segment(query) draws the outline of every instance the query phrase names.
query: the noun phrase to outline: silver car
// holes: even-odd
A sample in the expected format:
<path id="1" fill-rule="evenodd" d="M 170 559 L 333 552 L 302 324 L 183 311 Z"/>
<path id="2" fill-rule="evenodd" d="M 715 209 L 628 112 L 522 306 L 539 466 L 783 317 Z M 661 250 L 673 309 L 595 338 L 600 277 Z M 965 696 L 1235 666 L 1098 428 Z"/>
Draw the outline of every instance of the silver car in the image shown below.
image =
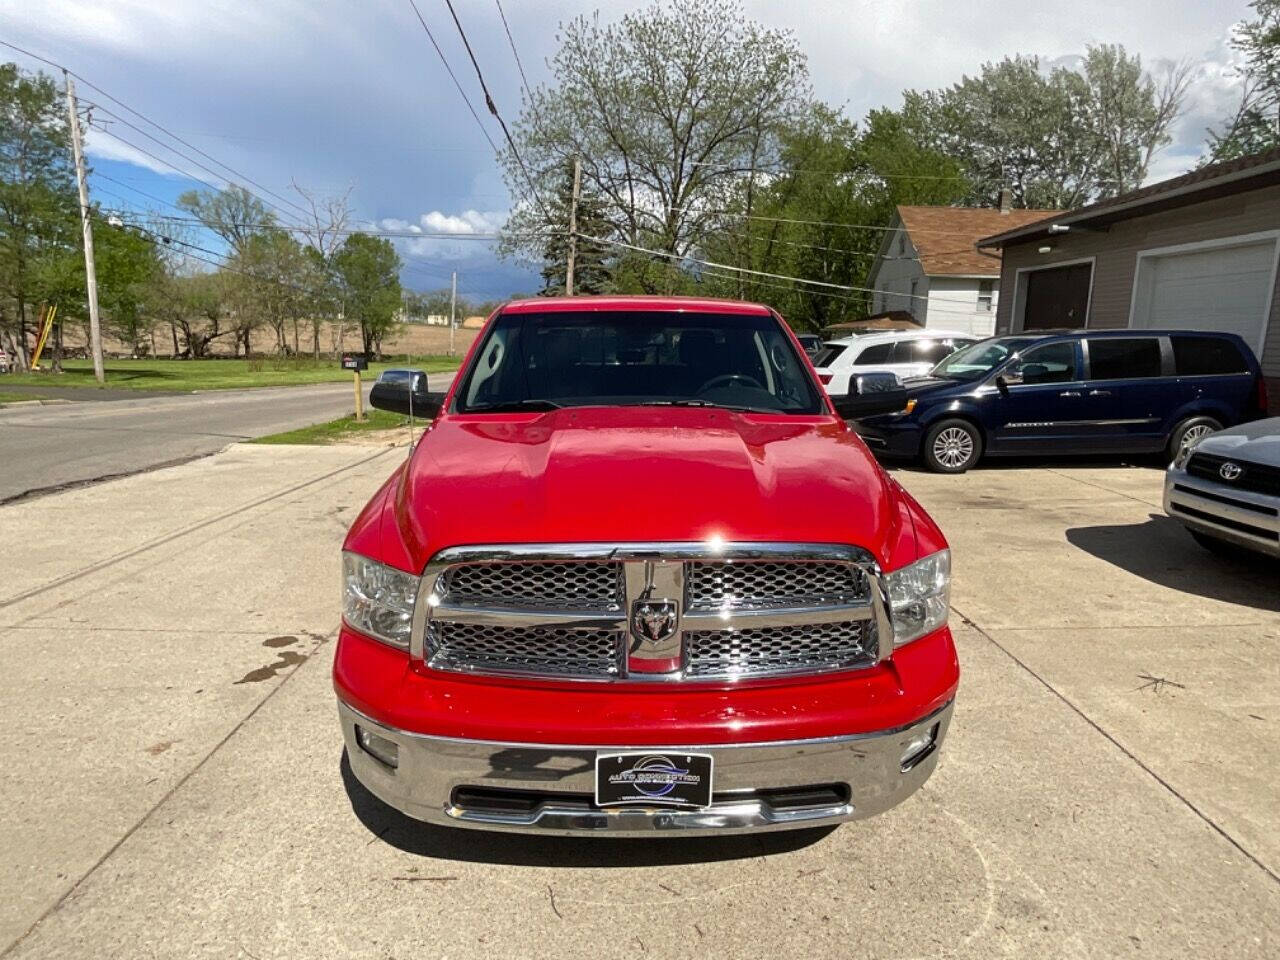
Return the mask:
<path id="1" fill-rule="evenodd" d="M 1280 558 L 1280 416 L 1248 423 L 1208 435 L 1180 452 L 1167 471 L 1164 492 L 1165 513 L 1182 523 L 1202 546 L 1217 552 L 1247 549 Z"/>

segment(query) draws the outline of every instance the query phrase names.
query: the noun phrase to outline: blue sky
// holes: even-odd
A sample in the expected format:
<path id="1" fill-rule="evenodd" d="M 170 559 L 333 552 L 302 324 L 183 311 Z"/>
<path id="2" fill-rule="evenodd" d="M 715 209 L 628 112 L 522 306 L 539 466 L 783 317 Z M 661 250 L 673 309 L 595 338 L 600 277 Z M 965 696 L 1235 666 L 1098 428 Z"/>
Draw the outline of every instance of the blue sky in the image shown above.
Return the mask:
<path id="1" fill-rule="evenodd" d="M 288 196 L 291 180 L 319 193 L 350 191 L 355 218 L 387 228 L 464 234 L 487 233 L 503 222 L 510 200 L 489 146 L 445 72 L 406 0 L 363 0 L 343 3 L 294 0 L 8 0 L 0 4 L 0 38 L 66 65 L 117 98 L 275 192 Z M 1232 108 L 1237 82 L 1227 42 L 1230 25 L 1247 14 L 1246 3 L 1193 0 L 1077 0 L 1068 4 L 1030 0 L 748 0 L 748 14 L 772 26 L 791 28 L 809 59 L 815 93 L 858 118 L 872 107 L 898 104 L 902 88 L 942 86 L 1007 53 L 1037 54 L 1049 61 L 1078 56 L 1089 43 L 1120 42 L 1150 63 L 1187 58 L 1196 64 L 1196 82 L 1173 146 L 1157 159 L 1154 177 L 1178 174 L 1196 162 L 1206 129 Z M 142 146 L 195 177 L 223 183 L 118 123 L 88 134 L 96 197 L 106 206 L 173 211 L 137 191 L 171 203 L 183 190 L 202 185 L 139 152 Z M 498 259 L 486 240 L 397 240 L 407 265 L 402 280 L 415 290 L 447 287 L 450 270 L 458 270 L 460 291 L 481 300 L 538 288 L 537 266 Z M 519 113 L 520 79 L 493 0 L 454 0 L 499 107 L 509 119 Z M 555 51 L 557 23 L 598 6 L 570 0 L 503 0 L 526 72 L 534 84 L 549 78 L 545 60 Z M 495 142 L 501 133 L 484 112 L 475 78 L 442 0 L 418 0 L 418 5 Z M 606 18 L 647 4 L 630 0 L 597 4 Z"/>

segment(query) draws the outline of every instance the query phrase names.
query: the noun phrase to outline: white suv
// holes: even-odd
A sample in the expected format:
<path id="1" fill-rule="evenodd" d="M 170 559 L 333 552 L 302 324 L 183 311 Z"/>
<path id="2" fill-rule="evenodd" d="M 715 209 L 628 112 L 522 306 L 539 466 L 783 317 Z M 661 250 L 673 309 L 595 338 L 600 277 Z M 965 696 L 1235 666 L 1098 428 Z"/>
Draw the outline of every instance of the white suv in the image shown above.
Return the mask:
<path id="1" fill-rule="evenodd" d="M 925 375 L 940 361 L 956 350 L 975 342 L 978 338 L 963 333 L 925 329 L 889 331 L 846 337 L 826 342 L 813 362 L 818 375 L 830 395 L 843 395 L 849 392 L 852 378 L 867 373 L 893 373 L 900 379 Z"/>

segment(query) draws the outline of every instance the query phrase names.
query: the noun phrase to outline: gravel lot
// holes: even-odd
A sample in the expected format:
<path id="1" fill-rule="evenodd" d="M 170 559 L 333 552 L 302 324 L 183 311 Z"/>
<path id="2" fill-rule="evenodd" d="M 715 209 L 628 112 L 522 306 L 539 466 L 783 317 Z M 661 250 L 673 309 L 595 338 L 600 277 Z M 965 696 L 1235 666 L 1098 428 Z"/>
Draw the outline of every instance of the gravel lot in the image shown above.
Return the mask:
<path id="1" fill-rule="evenodd" d="M 1002 466 L 955 477 L 895 472 L 948 532 L 955 556 L 954 624 L 965 676 L 940 769 L 924 790 L 888 815 L 828 832 L 690 842 L 525 839 L 425 828 L 382 807 L 345 776 L 328 671 L 337 612 L 338 549 L 346 526 L 404 449 L 234 446 L 208 459 L 0 508 L 0 653 L 7 668 L 0 675 L 0 952 L 5 956 L 225 957 L 796 956 L 1274 957 L 1280 954 L 1280 633 L 1280 574 L 1275 565 L 1225 562 L 1203 552 L 1159 511 L 1160 471 L 1109 464 Z"/>

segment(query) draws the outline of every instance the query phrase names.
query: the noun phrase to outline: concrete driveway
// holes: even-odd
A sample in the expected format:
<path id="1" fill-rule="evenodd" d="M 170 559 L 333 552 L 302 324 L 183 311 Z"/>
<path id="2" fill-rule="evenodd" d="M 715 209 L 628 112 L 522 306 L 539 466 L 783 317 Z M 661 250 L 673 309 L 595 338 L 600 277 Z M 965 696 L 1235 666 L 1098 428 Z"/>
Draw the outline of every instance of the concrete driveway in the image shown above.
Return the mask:
<path id="1" fill-rule="evenodd" d="M 426 828 L 380 806 L 346 776 L 328 675 L 338 600 L 338 546 L 346 525 L 404 450 L 240 447 L 191 464 L 0 508 L 0 653 L 7 668 L 0 677 L 0 951 L 11 957 L 590 957 L 635 956 L 780 957 L 1273 957 L 1280 954 L 1280 799 L 1272 778 L 1280 757 L 1280 576 L 1274 567 L 1218 561 L 1159 516 L 1159 471 L 1118 467 L 1000 468 L 952 477 L 897 473 L 943 524 L 955 550 L 954 624 L 965 674 L 949 741 L 937 773 L 924 790 L 888 815 L 826 833 L 676 842 L 533 839 Z"/>

